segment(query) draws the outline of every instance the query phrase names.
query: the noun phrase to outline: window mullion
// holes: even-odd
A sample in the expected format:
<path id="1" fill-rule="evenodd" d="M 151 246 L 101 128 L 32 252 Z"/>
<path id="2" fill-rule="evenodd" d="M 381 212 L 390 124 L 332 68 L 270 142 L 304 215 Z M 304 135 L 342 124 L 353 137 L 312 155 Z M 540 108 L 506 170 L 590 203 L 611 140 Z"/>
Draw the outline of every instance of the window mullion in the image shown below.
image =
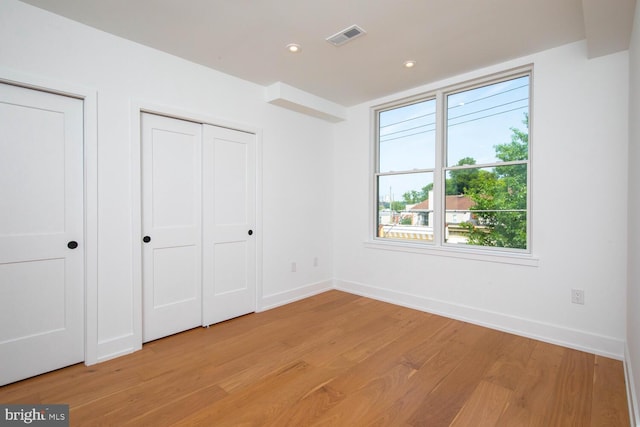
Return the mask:
<path id="1" fill-rule="evenodd" d="M 434 238 L 434 243 L 439 246 L 443 244 L 444 234 L 444 174 L 443 167 L 446 161 L 445 156 L 445 138 L 444 95 L 442 91 L 436 92 L 436 127 L 435 162 L 434 185 L 433 200 L 429 203 L 433 203 L 434 221 L 433 220 Z"/>

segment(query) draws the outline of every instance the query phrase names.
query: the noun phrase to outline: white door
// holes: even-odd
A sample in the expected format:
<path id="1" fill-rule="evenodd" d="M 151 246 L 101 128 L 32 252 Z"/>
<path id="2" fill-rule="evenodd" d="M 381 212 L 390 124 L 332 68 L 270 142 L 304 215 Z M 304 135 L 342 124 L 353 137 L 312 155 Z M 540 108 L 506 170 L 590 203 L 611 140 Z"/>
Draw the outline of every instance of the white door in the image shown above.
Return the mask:
<path id="1" fill-rule="evenodd" d="M 202 320 L 201 291 L 201 151 L 202 125 L 191 122 L 142 113 L 142 196 L 143 266 L 143 341 L 146 342 L 201 325 Z"/>
<path id="2" fill-rule="evenodd" d="M 255 135 L 230 129 L 205 125 L 203 141 L 203 236 L 203 325 L 208 325 L 255 311 L 256 286 L 255 199 Z"/>
<path id="3" fill-rule="evenodd" d="M 84 357 L 84 251 L 83 228 L 83 102 L 77 99 L 0 83 L 0 385 L 12 382 L 83 361 Z"/>

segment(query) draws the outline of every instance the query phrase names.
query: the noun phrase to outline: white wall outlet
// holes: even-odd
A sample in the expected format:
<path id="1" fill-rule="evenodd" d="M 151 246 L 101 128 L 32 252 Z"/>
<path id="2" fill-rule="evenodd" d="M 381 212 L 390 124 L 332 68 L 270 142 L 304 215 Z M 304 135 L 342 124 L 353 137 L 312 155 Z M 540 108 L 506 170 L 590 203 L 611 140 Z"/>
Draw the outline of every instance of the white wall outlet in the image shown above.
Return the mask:
<path id="1" fill-rule="evenodd" d="M 291 265 L 291 272 L 295 272 L 297 271 L 297 267 L 296 262 L 292 262 Z"/>
<path id="2" fill-rule="evenodd" d="M 584 304 L 584 290 L 578 289 L 572 289 L 571 292 L 571 302 L 575 304 Z"/>
<path id="3" fill-rule="evenodd" d="M 314 257 L 313 261 L 313 265 L 314 267 L 318 267 L 319 263 L 318 262 L 318 257 Z"/>

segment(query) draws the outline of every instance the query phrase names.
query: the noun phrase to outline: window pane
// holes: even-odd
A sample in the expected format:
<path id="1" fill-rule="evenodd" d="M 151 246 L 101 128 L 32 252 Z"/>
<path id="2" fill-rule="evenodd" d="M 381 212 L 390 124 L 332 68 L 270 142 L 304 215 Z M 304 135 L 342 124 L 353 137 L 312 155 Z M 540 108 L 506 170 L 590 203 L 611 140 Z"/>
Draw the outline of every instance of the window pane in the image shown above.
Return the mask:
<path id="1" fill-rule="evenodd" d="M 450 243 L 525 249 L 527 242 L 527 164 L 521 164 L 487 168 L 476 168 L 452 170 L 447 172 L 445 187 L 447 195 L 445 201 L 445 242 Z M 460 193 L 461 184 L 463 189 Z"/>
<path id="2" fill-rule="evenodd" d="M 529 75 L 518 78 L 453 94 L 447 96 L 447 148 L 446 152 L 447 166 L 456 166 L 463 159 L 473 159 L 475 164 L 490 164 L 504 161 L 527 160 L 528 156 Z"/>
<path id="3" fill-rule="evenodd" d="M 404 171 L 410 171 L 416 169 L 432 169 L 435 165 L 435 100 L 433 99 L 385 111 L 379 112 L 379 172 Z"/>
<path id="4" fill-rule="evenodd" d="M 433 173 L 414 173 L 410 174 L 378 176 L 377 237 L 395 239 L 433 241 L 433 209 L 429 199 L 433 199 Z"/>

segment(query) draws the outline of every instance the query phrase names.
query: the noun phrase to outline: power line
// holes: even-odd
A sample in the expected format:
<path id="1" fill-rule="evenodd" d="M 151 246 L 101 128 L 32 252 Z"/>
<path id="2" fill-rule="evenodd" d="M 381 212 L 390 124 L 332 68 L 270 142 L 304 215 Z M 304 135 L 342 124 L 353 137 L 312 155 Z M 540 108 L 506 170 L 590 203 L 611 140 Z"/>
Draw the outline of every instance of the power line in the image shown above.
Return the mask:
<path id="1" fill-rule="evenodd" d="M 519 107 L 503 111 L 467 120 L 457 123 L 453 124 L 449 124 L 448 127 L 452 127 L 471 122 L 479 120 L 486 118 L 495 116 L 523 109 L 528 108 L 528 106 Z M 380 137 L 380 142 L 386 142 L 394 140 L 408 137 L 436 131 L 434 130 L 427 130 L 407 135 L 399 136 L 382 140 L 383 136 Z"/>
<path id="2" fill-rule="evenodd" d="M 380 129 L 387 127 L 392 126 L 410 121 L 419 119 L 421 118 L 430 116 L 435 115 L 435 112 L 431 113 L 430 113 L 418 116 L 389 124 L 381 126 L 380 125 Z"/>
<path id="3" fill-rule="evenodd" d="M 454 120 L 463 117 L 476 114 L 481 112 L 490 110 L 508 105 L 527 100 L 527 98 L 523 98 L 521 99 L 515 100 L 510 102 L 494 106 L 479 110 L 469 113 L 462 114 L 458 116 L 454 117 L 448 117 L 448 121 Z"/>
<path id="4" fill-rule="evenodd" d="M 527 84 L 515 87 L 507 90 L 483 97 L 467 102 L 450 107 L 448 107 L 449 110 L 462 107 L 472 103 L 487 99 L 493 97 L 506 93 L 525 87 L 529 87 L 528 82 Z"/>
<path id="5" fill-rule="evenodd" d="M 520 89 L 524 87 L 528 87 L 529 83 L 519 86 L 492 94 L 484 97 L 479 98 L 454 106 L 448 107 L 448 110 L 450 110 L 468 105 L 477 102 L 497 96 Z M 403 123 L 410 121 L 415 120 L 426 117 L 435 115 L 435 112 L 430 113 L 414 117 L 396 122 L 380 126 L 379 128 L 381 129 Z M 480 110 L 476 112 L 484 111 Z M 411 105 L 416 105 L 415 103 Z M 473 114 L 472 112 L 468 114 Z"/>
<path id="6" fill-rule="evenodd" d="M 528 108 L 528 106 L 521 106 L 523 107 L 519 107 L 488 115 L 468 120 L 453 124 L 449 124 L 448 127 L 451 127 L 483 119 L 489 117 L 491 117 L 510 112 L 516 111 L 522 109 Z"/>
<path id="7" fill-rule="evenodd" d="M 396 137 L 383 140 L 380 140 L 381 143 L 408 137 L 423 134 L 433 132 L 436 130 L 434 129 L 430 130 L 427 130 L 411 134 L 402 136 L 398 136 Z"/>
<path id="8" fill-rule="evenodd" d="M 387 136 L 396 134 L 406 132 L 428 126 L 434 126 L 435 122 L 422 125 L 393 132 L 388 133 L 380 136 L 381 141 L 384 142 L 405 137 L 416 135 L 422 133 L 422 132 L 401 136 L 394 138 L 389 138 L 382 140 L 382 138 L 386 138 Z M 448 118 L 448 121 L 454 120 L 459 118 L 476 114 L 519 102 L 528 100 L 525 98 L 521 99 L 502 104 L 468 113 L 459 115 L 459 116 Z M 447 125 L 450 126 L 455 126 L 461 124 L 466 123 L 484 118 L 491 117 L 496 115 L 518 110 L 519 109 L 526 108 L 529 106 L 524 106 L 508 110 L 494 114 L 486 115 L 475 119 Z M 429 132 L 434 130 L 428 130 L 423 132 Z M 408 121 L 414 119 L 409 119 Z"/>
<path id="9" fill-rule="evenodd" d="M 434 126 L 435 124 L 435 122 L 431 123 L 429 123 L 422 125 L 393 132 L 388 133 L 384 135 L 381 135 L 381 138 L 384 138 L 390 135 L 392 135 L 417 129 L 428 126 Z"/>

